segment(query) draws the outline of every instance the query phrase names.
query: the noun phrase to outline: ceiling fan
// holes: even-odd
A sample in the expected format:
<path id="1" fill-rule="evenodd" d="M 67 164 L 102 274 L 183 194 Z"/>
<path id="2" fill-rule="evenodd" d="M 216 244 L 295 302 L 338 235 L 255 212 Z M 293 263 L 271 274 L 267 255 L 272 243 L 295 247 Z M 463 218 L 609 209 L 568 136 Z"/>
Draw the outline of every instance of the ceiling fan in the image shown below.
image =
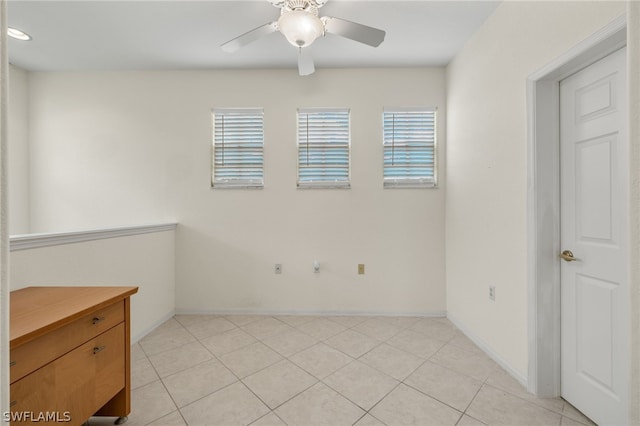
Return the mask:
<path id="1" fill-rule="evenodd" d="M 298 48 L 298 67 L 300 76 L 312 74 L 315 70 L 313 59 L 306 48 L 319 37 L 327 34 L 334 34 L 372 46 L 377 47 L 384 40 L 385 31 L 357 23 L 338 18 L 325 16 L 319 18 L 318 11 L 328 0 L 267 0 L 274 6 L 282 9 L 278 20 L 261 26 L 239 36 L 221 45 L 224 51 L 233 52 L 250 43 L 262 37 L 278 31 L 283 34 L 292 45 Z"/>

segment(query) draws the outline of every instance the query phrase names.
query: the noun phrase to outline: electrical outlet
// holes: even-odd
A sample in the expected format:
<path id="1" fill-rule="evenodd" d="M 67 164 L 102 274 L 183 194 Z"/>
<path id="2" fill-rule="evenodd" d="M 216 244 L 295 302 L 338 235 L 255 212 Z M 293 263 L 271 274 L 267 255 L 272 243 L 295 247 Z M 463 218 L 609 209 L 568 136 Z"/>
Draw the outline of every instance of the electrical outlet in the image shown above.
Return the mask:
<path id="1" fill-rule="evenodd" d="M 361 275 L 365 274 L 365 264 L 358 264 L 358 274 Z"/>
<path id="2" fill-rule="evenodd" d="M 496 291 L 496 290 L 495 286 L 489 286 L 489 296 L 490 300 L 495 301 Z"/>
<path id="3" fill-rule="evenodd" d="M 282 264 L 275 264 L 275 269 L 274 267 L 275 274 L 281 274 L 282 272 Z"/>

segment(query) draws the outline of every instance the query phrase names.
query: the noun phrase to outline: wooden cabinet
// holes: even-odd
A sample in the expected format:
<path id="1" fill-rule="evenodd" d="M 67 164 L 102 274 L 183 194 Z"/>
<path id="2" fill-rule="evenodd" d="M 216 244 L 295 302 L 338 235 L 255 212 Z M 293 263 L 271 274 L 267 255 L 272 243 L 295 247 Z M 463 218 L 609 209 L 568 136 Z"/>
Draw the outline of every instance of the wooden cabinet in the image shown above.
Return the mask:
<path id="1" fill-rule="evenodd" d="M 130 413 L 130 296 L 137 292 L 137 287 L 30 287 L 11 292 L 10 333 L 10 373 L 11 415 L 15 423 L 60 424 L 63 420 L 69 424 L 81 424 L 93 415 L 125 417 Z"/>

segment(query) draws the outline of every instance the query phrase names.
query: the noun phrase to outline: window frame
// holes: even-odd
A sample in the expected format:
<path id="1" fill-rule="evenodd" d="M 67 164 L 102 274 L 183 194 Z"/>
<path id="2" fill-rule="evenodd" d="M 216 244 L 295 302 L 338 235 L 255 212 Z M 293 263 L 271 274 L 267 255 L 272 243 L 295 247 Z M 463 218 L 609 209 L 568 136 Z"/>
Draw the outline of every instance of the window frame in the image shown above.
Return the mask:
<path id="1" fill-rule="evenodd" d="M 420 189 L 438 188 L 438 107 L 384 107 L 382 116 L 383 168 L 383 188 L 388 189 L 415 188 Z M 413 178 L 406 176 L 391 178 L 386 178 L 385 175 L 388 167 L 385 163 L 388 145 L 386 140 L 385 115 L 395 113 L 399 114 L 422 113 L 433 113 L 433 143 L 426 142 L 424 146 L 428 149 L 432 145 L 433 160 L 432 167 L 432 178 L 424 177 Z"/>
<path id="2" fill-rule="evenodd" d="M 224 108 L 215 108 L 211 109 L 212 123 L 211 162 L 211 187 L 214 189 L 264 189 L 264 148 L 265 142 L 264 119 L 264 108 L 260 107 L 226 107 Z M 259 151 L 261 159 L 260 168 L 260 179 L 238 178 L 216 179 L 216 150 L 218 143 L 216 139 L 216 120 L 218 115 L 241 115 L 242 113 L 249 114 L 259 114 L 261 117 L 261 138 Z"/>
<path id="3" fill-rule="evenodd" d="M 296 113 L 296 163 L 297 167 L 296 186 L 299 189 L 351 189 L 351 109 L 346 107 L 298 107 Z M 346 181 L 342 180 L 327 181 L 319 180 L 315 181 L 301 182 L 301 160 L 300 162 L 302 146 L 306 141 L 300 141 L 300 134 L 301 114 L 315 114 L 318 113 L 346 113 L 346 137 L 347 135 L 346 150 L 347 161 L 346 168 Z"/>

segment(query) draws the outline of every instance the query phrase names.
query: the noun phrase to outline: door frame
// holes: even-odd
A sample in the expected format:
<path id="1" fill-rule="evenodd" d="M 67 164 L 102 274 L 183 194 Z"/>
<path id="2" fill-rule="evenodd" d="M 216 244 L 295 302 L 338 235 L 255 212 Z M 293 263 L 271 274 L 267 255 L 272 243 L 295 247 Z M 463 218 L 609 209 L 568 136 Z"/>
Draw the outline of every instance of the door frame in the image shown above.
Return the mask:
<path id="1" fill-rule="evenodd" d="M 623 15 L 572 48 L 527 78 L 527 272 L 528 294 L 528 391 L 540 397 L 560 397 L 560 263 L 557 256 L 560 251 L 560 161 L 559 138 L 559 81 L 614 52 L 627 44 L 627 15 Z"/>

